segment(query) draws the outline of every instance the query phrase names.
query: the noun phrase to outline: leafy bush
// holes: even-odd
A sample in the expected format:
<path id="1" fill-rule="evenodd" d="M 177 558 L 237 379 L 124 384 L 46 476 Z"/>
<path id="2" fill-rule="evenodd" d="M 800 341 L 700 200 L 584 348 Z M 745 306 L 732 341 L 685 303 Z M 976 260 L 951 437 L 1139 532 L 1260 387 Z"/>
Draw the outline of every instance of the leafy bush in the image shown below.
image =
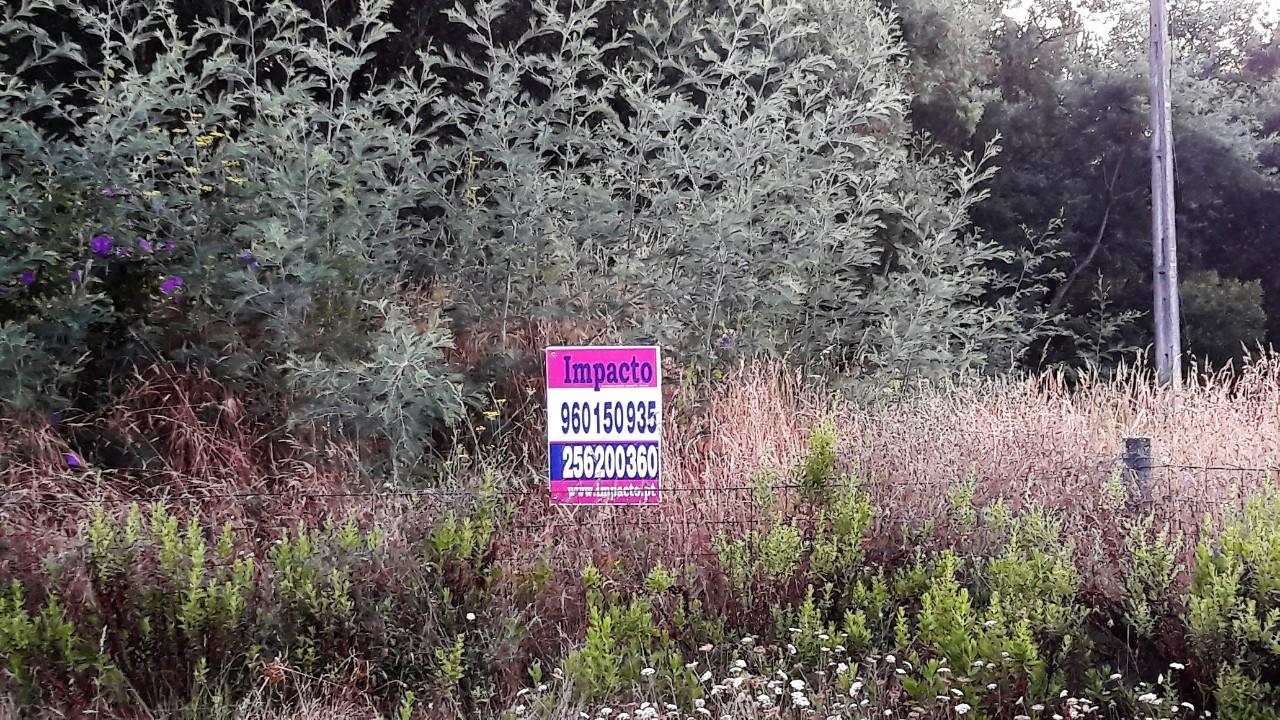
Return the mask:
<path id="1" fill-rule="evenodd" d="M 1207 537 L 1197 546 L 1190 589 L 1186 598 L 1188 632 L 1195 651 L 1208 666 L 1217 667 L 1227 663 L 1226 677 L 1233 678 L 1231 694 L 1243 701 L 1246 697 L 1266 695 L 1268 687 L 1255 681 L 1268 677 L 1265 673 L 1280 646 L 1280 566 L 1280 490 L 1269 486 L 1248 501 L 1243 511 L 1226 521 L 1215 539 Z M 1268 701 L 1274 704 L 1274 696 L 1267 695 Z"/>
<path id="2" fill-rule="evenodd" d="M 527 318 L 568 316 L 600 319 L 632 336 L 657 340 L 690 360 L 708 360 L 727 345 L 736 352 L 793 354 L 892 375 L 950 372 L 962 366 L 985 366 L 990 354 L 1022 343 L 1012 305 L 985 303 L 986 294 L 1007 282 L 992 266 L 1006 255 L 967 230 L 967 210 L 981 199 L 995 151 L 955 160 L 910 137 L 895 17 L 870 0 L 815 3 L 733 0 L 713 10 L 662 1 L 641 16 L 626 42 L 602 40 L 593 33 L 606 2 L 585 2 L 563 10 L 539 1 L 526 38 L 550 38 L 555 51 L 493 41 L 502 18 L 498 2 L 450 14 L 468 32 L 476 53 L 450 53 L 446 65 L 474 80 L 474 90 L 442 105 L 442 121 L 460 140 L 446 148 L 438 172 L 443 191 L 439 240 L 460 312 L 473 318 L 497 311 L 503 331 Z"/>
<path id="3" fill-rule="evenodd" d="M 1215 271 L 1209 270 L 1191 274 L 1180 282 L 1179 287 L 1185 332 L 1189 351 L 1195 356 L 1221 363 L 1244 355 L 1261 347 L 1266 342 L 1267 320 L 1260 281 L 1243 281 L 1222 277 Z"/>
<path id="4" fill-rule="evenodd" d="M 322 403 L 321 416 L 360 419 L 397 445 L 459 415 L 460 395 L 439 354 L 452 341 L 440 322 L 412 323 L 382 299 L 400 295 L 404 252 L 431 236 L 419 210 L 437 191 L 423 161 L 431 136 L 423 118 L 438 95 L 429 66 L 378 78 L 367 65 L 371 49 L 395 31 L 386 19 L 389 2 L 365 4 L 340 27 L 311 16 L 290 2 L 226 2 L 223 14 L 184 28 L 177 23 L 172 3 L 126 0 L 107 11 L 92 3 L 67 3 L 66 16 L 87 39 L 84 47 L 55 40 L 45 29 L 53 5 L 27 0 L 6 14 L 0 76 L 0 197 L 4 197 L 0 262 L 0 357 L 6 402 L 20 408 L 56 407 L 113 378 L 129 363 L 150 361 L 156 353 L 211 367 L 273 393 L 284 392 L 283 372 L 300 398 Z"/>

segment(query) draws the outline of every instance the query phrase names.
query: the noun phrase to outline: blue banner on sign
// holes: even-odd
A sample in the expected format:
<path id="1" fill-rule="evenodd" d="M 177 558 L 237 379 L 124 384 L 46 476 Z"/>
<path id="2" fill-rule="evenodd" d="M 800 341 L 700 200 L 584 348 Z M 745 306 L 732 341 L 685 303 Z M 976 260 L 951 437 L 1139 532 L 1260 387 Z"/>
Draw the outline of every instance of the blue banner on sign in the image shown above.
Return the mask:
<path id="1" fill-rule="evenodd" d="M 552 480 L 615 480 L 656 479 L 659 475 L 661 458 L 658 441 L 644 442 L 590 442 L 550 443 L 550 476 Z"/>

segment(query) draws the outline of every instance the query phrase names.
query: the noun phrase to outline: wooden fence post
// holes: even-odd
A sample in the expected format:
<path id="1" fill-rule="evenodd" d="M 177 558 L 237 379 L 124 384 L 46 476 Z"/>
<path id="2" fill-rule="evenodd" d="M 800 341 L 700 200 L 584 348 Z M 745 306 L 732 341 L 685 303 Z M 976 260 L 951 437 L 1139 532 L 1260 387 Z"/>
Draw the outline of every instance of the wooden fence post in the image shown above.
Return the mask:
<path id="1" fill-rule="evenodd" d="M 1144 515 L 1153 508 L 1153 497 L 1151 467 L 1152 463 L 1152 443 L 1150 437 L 1129 437 L 1124 439 L 1125 445 L 1124 460 L 1127 470 L 1127 483 L 1129 490 L 1130 508 Z"/>

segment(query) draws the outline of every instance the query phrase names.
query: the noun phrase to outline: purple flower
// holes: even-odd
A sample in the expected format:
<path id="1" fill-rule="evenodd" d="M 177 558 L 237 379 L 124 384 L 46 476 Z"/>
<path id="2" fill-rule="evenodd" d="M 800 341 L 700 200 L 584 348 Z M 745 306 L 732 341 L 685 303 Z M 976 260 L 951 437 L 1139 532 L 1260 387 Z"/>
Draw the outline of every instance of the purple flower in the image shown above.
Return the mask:
<path id="1" fill-rule="evenodd" d="M 81 270 L 73 270 L 71 274 L 71 279 L 72 283 L 76 283 L 80 282 L 82 275 Z"/>
<path id="2" fill-rule="evenodd" d="M 163 247 L 166 252 L 172 252 L 174 248 L 174 243 L 171 241 L 167 241 Z"/>
<path id="3" fill-rule="evenodd" d="M 51 423 L 56 425 L 61 423 L 63 418 L 61 411 L 55 411 L 51 413 L 50 418 Z"/>
<path id="4" fill-rule="evenodd" d="M 149 253 L 153 252 L 153 246 L 151 242 L 145 239 L 140 239 L 138 242 L 138 247 L 143 251 Z"/>
<path id="5" fill-rule="evenodd" d="M 64 453 L 64 460 L 68 467 L 76 468 L 83 466 L 83 462 L 77 454 L 72 452 Z"/>
<path id="6" fill-rule="evenodd" d="M 33 284 L 36 280 L 36 275 L 35 271 L 28 270 L 21 273 L 20 280 L 21 284 L 29 286 Z"/>
<path id="7" fill-rule="evenodd" d="M 173 276 L 164 281 L 161 286 L 161 291 L 167 295 L 172 294 L 183 286 L 183 281 L 180 277 Z"/>
<path id="8" fill-rule="evenodd" d="M 719 343 L 722 348 L 729 348 L 733 346 L 735 341 L 736 333 L 731 332 L 720 337 Z"/>
<path id="9" fill-rule="evenodd" d="M 91 241 L 90 246 L 93 252 L 102 257 L 107 257 L 111 252 L 115 240 L 109 235 L 102 234 L 94 237 Z"/>
<path id="10" fill-rule="evenodd" d="M 112 187 L 108 187 L 103 190 L 103 195 L 109 198 L 114 198 L 119 196 L 128 195 L 127 191 L 123 189 Z"/>
<path id="11" fill-rule="evenodd" d="M 238 258 L 244 261 L 249 262 L 254 262 L 254 255 L 249 249 L 245 249 L 239 253 Z"/>

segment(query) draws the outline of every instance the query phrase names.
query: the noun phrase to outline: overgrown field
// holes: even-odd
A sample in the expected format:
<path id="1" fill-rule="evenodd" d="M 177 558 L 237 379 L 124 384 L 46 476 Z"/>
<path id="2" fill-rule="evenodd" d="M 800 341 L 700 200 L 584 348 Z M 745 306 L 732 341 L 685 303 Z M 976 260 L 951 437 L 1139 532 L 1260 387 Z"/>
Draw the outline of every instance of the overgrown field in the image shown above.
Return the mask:
<path id="1" fill-rule="evenodd" d="M 549 507 L 543 486 L 537 402 L 497 397 L 431 484 L 396 489 L 374 486 L 338 442 L 317 454 L 318 439 L 279 441 L 238 412 L 238 399 L 216 383 L 170 372 L 141 377 L 113 410 L 33 429 L 9 423 L 2 434 L 4 504 L 0 508 L 0 652 L 6 659 L 4 682 L 14 712 L 143 716 L 402 717 L 808 717 L 1273 717 L 1280 610 L 1280 499 L 1270 473 L 1280 452 L 1280 364 L 1264 359 L 1234 376 L 1205 377 L 1176 400 L 1153 394 L 1139 371 L 1069 389 L 1060 377 L 895 388 L 846 401 L 815 379 L 772 365 L 752 365 L 708 385 L 682 384 L 668 396 L 665 495 L 659 508 L 575 509 Z M 1157 449 L 1153 508 L 1136 507 L 1120 455 L 1124 436 L 1150 435 Z M 111 452 L 139 459 L 136 470 L 95 470 Z M 75 444 L 88 427 L 111 442 L 92 449 Z"/>

